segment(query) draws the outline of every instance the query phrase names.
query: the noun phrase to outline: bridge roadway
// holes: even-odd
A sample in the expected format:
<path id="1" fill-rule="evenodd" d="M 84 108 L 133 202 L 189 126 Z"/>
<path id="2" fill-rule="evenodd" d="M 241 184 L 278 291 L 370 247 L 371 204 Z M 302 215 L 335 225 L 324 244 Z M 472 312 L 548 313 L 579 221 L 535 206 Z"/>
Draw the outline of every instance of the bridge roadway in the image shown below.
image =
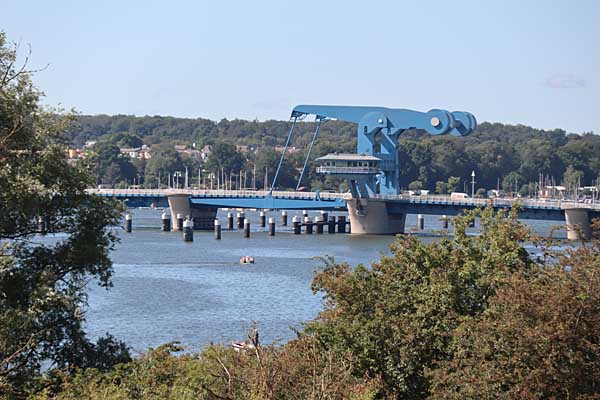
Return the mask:
<path id="1" fill-rule="evenodd" d="M 349 194 L 309 192 L 279 191 L 231 190 L 141 189 L 89 189 L 88 192 L 107 197 L 112 197 L 124 200 L 129 207 L 140 207 L 154 205 L 160 207 L 170 207 L 173 221 L 177 214 L 193 216 L 195 229 L 212 229 L 213 221 L 219 208 L 302 210 L 348 210 L 353 233 L 390 234 L 403 232 L 406 214 L 458 215 L 466 210 L 491 204 L 498 209 L 511 207 L 516 204 L 520 205 L 519 218 L 562 221 L 566 221 L 569 238 L 576 239 L 578 234 L 576 228 L 578 224 L 586 236 L 590 236 L 590 221 L 594 218 L 600 218 L 600 204 L 590 204 L 568 201 L 525 199 L 477 199 L 473 198 L 459 199 L 442 196 L 378 195 L 371 198 L 353 199 Z"/>

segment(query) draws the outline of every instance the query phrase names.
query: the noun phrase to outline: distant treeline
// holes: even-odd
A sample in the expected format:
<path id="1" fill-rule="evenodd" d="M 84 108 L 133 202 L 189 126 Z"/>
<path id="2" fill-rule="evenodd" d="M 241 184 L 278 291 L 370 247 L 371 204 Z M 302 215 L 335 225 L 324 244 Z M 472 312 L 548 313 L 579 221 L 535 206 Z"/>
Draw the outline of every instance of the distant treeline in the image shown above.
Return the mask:
<path id="1" fill-rule="evenodd" d="M 592 185 L 600 176 L 600 136 L 591 133 L 577 134 L 568 134 L 563 130 L 542 130 L 522 125 L 509 125 L 485 122 L 480 124 L 475 132 L 468 137 L 431 136 L 418 131 L 403 132 L 399 140 L 399 151 L 402 171 L 401 186 L 407 188 L 446 191 L 449 176 L 459 177 L 464 182 L 470 182 L 471 171 L 476 171 L 476 188 L 496 188 L 498 184 L 508 191 L 532 192 L 533 183 L 539 182 L 541 175 L 548 182 L 563 184 L 568 187 Z M 239 145 L 248 145 L 260 149 L 284 145 L 291 124 L 286 121 L 255 121 L 222 119 L 218 122 L 200 118 L 196 119 L 154 116 L 139 117 L 123 115 L 80 116 L 79 126 L 70 133 L 74 146 L 80 146 L 89 140 L 112 140 L 120 138 L 140 138 L 142 143 L 156 147 L 195 143 L 197 148 L 224 142 Z M 356 147 L 356 124 L 340 121 L 329 121 L 322 125 L 312 159 L 331 152 L 354 152 Z M 301 161 L 310 142 L 315 125 L 311 122 L 302 122 L 297 125 L 291 145 L 303 150 L 290 163 L 296 169 L 302 166 Z M 324 181 L 311 172 L 310 181 L 313 185 L 322 185 Z M 252 157 L 243 157 L 247 168 L 253 163 Z M 463 183 L 456 188 L 462 191 Z"/>

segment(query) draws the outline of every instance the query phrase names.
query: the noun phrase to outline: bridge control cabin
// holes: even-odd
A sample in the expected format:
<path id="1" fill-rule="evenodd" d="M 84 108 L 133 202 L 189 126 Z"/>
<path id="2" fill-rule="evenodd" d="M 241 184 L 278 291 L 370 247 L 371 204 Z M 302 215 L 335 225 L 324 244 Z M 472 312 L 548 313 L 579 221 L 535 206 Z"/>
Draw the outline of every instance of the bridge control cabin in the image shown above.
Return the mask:
<path id="1" fill-rule="evenodd" d="M 317 168 L 317 173 L 329 175 L 375 175 L 380 172 L 379 165 L 381 159 L 372 155 L 360 154 L 344 154 L 332 153 L 316 159 L 321 165 Z"/>
<path id="2" fill-rule="evenodd" d="M 370 188 L 378 189 L 376 182 L 376 176 L 381 173 L 380 165 L 382 161 L 381 159 L 372 155 L 364 154 L 340 154 L 334 153 L 320 157 L 315 160 L 321 165 L 317 167 L 317 173 L 328 175 L 333 175 L 340 178 L 347 179 L 350 183 L 350 188 L 354 198 L 365 197 L 369 197 L 374 194 Z"/>

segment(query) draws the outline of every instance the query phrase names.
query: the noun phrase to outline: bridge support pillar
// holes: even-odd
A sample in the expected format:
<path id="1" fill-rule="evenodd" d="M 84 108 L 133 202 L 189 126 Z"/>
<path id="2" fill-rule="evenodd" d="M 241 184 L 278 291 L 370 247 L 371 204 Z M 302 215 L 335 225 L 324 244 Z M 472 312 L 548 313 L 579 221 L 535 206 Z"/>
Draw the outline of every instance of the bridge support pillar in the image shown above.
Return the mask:
<path id="1" fill-rule="evenodd" d="M 171 221 L 177 221 L 177 214 L 180 214 L 184 219 L 189 216 L 193 221 L 193 229 L 198 230 L 214 230 L 214 221 L 217 215 L 218 207 L 205 207 L 191 208 L 189 199 L 190 195 L 186 193 L 177 192 L 179 193 L 167 193 L 168 201 L 171 213 Z M 173 231 L 179 230 L 178 224 L 173 223 L 172 226 Z"/>
<path id="2" fill-rule="evenodd" d="M 171 221 L 177 221 L 177 215 L 179 214 L 184 217 L 191 215 L 191 210 L 189 200 L 189 195 L 182 193 L 167 193 L 169 206 L 171 214 Z M 177 223 L 172 223 L 172 231 L 178 231 L 179 227 Z"/>
<path id="3" fill-rule="evenodd" d="M 591 231 L 591 225 L 589 211 L 583 208 L 569 208 L 564 210 L 567 229 L 567 238 L 570 240 L 578 240 L 580 233 L 584 239 L 590 239 L 592 234 Z"/>
<path id="4" fill-rule="evenodd" d="M 404 233 L 405 221 L 406 217 L 405 214 L 393 214 L 389 213 L 385 200 L 361 198 L 354 198 L 347 201 L 348 213 L 352 229 L 350 234 L 393 234 Z"/>

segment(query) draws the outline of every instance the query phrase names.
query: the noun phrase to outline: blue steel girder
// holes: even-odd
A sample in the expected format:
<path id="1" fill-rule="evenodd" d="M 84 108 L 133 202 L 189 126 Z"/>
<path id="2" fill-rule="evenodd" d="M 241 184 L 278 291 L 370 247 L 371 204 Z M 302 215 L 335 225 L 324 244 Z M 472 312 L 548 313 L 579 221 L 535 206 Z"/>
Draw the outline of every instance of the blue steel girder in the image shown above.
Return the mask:
<path id="1" fill-rule="evenodd" d="M 280 198 L 267 196 L 265 197 L 241 198 L 212 198 L 190 197 L 190 204 L 192 207 L 213 206 L 224 208 L 243 208 L 266 209 L 307 210 L 346 210 L 346 203 L 343 199 L 327 200 L 323 200 Z"/>
<path id="2" fill-rule="evenodd" d="M 433 135 L 448 134 L 455 136 L 463 136 L 472 132 L 476 127 L 476 118 L 468 112 L 457 111 L 451 112 L 439 109 L 433 109 L 427 112 L 421 112 L 404 109 L 394 109 L 382 107 L 310 105 L 297 105 L 292 112 L 292 118 L 297 118 L 310 114 L 314 114 L 321 118 L 331 118 L 358 123 L 357 154 L 368 154 L 380 157 L 383 161 L 381 167 L 383 174 L 379 179 L 380 187 L 379 194 L 399 194 L 399 185 L 400 167 L 397 152 L 397 140 L 399 135 L 406 130 L 413 129 L 421 129 Z M 376 151 L 377 141 L 376 136 L 381 133 L 380 150 Z M 370 193 L 376 193 L 376 187 L 369 187 Z"/>
<path id="3" fill-rule="evenodd" d="M 388 212 L 392 214 L 415 214 L 438 215 L 443 215 L 452 216 L 464 214 L 464 210 L 472 210 L 481 206 L 467 203 L 449 203 L 445 204 L 441 203 L 428 203 L 401 201 L 390 201 L 385 204 Z M 564 221 L 564 211 L 559 208 L 547 208 L 523 207 L 518 210 L 518 215 L 520 219 L 527 219 L 557 221 Z M 506 205 L 494 205 L 494 210 L 502 210 L 507 209 Z"/>

